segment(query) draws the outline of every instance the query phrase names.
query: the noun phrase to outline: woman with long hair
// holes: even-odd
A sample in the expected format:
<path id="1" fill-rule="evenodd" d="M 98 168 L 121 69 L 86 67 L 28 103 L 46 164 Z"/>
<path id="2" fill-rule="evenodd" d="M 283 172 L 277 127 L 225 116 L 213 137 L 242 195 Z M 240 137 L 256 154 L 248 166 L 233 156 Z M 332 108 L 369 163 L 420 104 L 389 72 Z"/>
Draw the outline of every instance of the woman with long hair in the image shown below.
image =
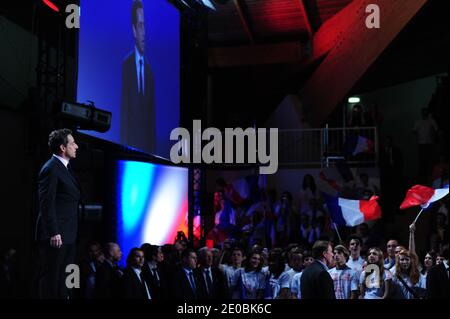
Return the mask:
<path id="1" fill-rule="evenodd" d="M 423 268 L 421 272 L 421 274 L 425 276 L 426 277 L 428 270 L 432 267 L 436 265 L 436 260 L 437 254 L 433 251 L 428 251 L 425 256 L 424 259 L 423 264 Z"/>
<path id="2" fill-rule="evenodd" d="M 378 248 L 370 248 L 368 252 L 367 261 L 367 265 L 363 271 L 360 276 L 360 295 L 362 299 L 387 299 L 390 293 L 391 287 L 392 275 L 390 271 L 385 269 L 384 266 L 383 252 Z"/>
<path id="3" fill-rule="evenodd" d="M 262 299 L 264 294 L 264 290 L 266 281 L 266 274 L 262 270 L 262 257 L 260 253 L 255 251 L 248 255 L 245 266 L 246 267 L 239 270 L 235 293 L 233 295 L 233 299 L 239 299 L 243 300 L 252 299 Z"/>
<path id="4" fill-rule="evenodd" d="M 417 255 L 407 250 L 402 250 L 396 259 L 395 270 L 393 276 L 393 282 L 395 285 L 395 290 L 396 292 L 394 297 L 398 299 L 416 299 L 423 298 L 424 296 L 426 285 L 426 279 L 420 272 L 418 267 L 419 261 Z"/>

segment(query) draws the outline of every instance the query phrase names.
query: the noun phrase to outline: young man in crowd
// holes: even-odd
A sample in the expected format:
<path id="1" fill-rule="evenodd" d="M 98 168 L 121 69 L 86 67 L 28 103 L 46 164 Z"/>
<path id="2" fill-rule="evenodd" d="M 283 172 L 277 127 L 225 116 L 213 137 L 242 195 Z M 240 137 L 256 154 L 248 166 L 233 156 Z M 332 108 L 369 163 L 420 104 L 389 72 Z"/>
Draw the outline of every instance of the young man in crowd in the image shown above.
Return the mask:
<path id="1" fill-rule="evenodd" d="M 349 243 L 350 257 L 347 263 L 347 266 L 352 269 L 358 273 L 358 275 L 362 272 L 364 263 L 364 259 L 361 256 L 361 249 L 362 241 L 360 237 L 356 235 L 351 235 L 348 240 L 349 240 Z"/>
<path id="2" fill-rule="evenodd" d="M 348 259 L 350 254 L 347 248 L 341 245 L 339 245 L 334 248 L 334 253 L 333 257 L 335 261 L 336 267 L 331 269 L 328 271 L 333 281 L 335 294 L 337 299 L 357 299 L 358 292 L 359 288 L 359 277 L 356 271 L 347 266 L 346 263 Z"/>

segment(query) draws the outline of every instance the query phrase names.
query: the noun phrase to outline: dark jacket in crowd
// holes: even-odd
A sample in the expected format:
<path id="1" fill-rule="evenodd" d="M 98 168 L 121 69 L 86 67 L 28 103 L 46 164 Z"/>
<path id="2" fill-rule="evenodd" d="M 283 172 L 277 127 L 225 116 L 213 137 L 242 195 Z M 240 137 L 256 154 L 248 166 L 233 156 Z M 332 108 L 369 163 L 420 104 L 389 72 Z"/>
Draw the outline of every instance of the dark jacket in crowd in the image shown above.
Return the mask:
<path id="1" fill-rule="evenodd" d="M 221 299 L 225 298 L 225 292 L 226 290 L 224 280 L 224 276 L 222 272 L 217 268 L 211 267 L 211 273 L 212 277 L 211 288 L 209 291 L 207 288 L 207 284 L 204 275 L 203 276 L 204 268 L 199 266 L 195 271 L 200 282 L 199 290 L 199 294 L 201 299 Z"/>
<path id="2" fill-rule="evenodd" d="M 140 279 L 131 266 L 127 266 L 124 271 L 121 280 L 121 290 L 122 296 L 126 299 L 152 299 L 152 293 L 150 285 L 146 280 L 145 276 L 142 276 L 143 280 Z M 149 296 L 147 295 L 146 286 L 148 290 Z M 146 287 L 144 284 L 145 281 Z"/>
<path id="3" fill-rule="evenodd" d="M 156 269 L 157 276 L 154 271 L 151 271 L 149 266 L 147 262 L 143 266 L 142 270 L 147 282 L 148 282 L 152 291 L 152 299 L 156 300 L 167 299 L 171 298 L 170 286 L 170 275 L 167 271 L 164 265 L 158 265 Z"/>
<path id="4" fill-rule="evenodd" d="M 427 297 L 430 299 L 447 299 L 450 297 L 449 288 L 450 283 L 449 279 L 448 270 L 442 262 L 440 265 L 437 265 L 429 269 L 427 275 L 427 281 L 426 285 L 427 291 Z"/>
<path id="5" fill-rule="evenodd" d="M 202 285 L 200 280 L 196 271 L 193 272 L 194 276 L 195 285 L 195 289 L 192 289 L 189 280 L 184 270 L 181 266 L 177 267 L 173 274 L 172 280 L 171 287 L 172 298 L 177 299 L 185 299 L 189 300 L 198 299 L 202 299 L 201 285 Z"/>
<path id="6" fill-rule="evenodd" d="M 335 299 L 334 285 L 331 277 L 328 272 L 322 264 L 316 259 L 311 265 L 304 270 L 302 275 L 300 284 L 301 288 L 301 295 L 302 299 Z"/>
<path id="7" fill-rule="evenodd" d="M 95 294 L 96 298 L 106 299 L 115 298 L 121 298 L 121 281 L 122 272 L 118 266 L 114 265 L 113 266 L 106 260 L 97 268 L 95 284 Z"/>

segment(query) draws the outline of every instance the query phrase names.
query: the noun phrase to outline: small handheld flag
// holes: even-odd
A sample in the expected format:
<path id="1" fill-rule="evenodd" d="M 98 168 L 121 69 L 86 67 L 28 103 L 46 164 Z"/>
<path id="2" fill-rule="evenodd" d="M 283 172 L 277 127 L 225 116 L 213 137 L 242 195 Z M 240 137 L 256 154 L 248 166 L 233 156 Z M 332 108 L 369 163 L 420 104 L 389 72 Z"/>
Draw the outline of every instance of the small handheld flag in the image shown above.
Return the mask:
<path id="1" fill-rule="evenodd" d="M 405 198 L 400 206 L 400 209 L 406 209 L 415 206 L 419 206 L 419 205 L 423 208 L 427 208 L 431 203 L 437 201 L 446 196 L 449 192 L 449 188 L 434 189 L 426 186 L 420 185 L 415 185 L 407 191 Z"/>

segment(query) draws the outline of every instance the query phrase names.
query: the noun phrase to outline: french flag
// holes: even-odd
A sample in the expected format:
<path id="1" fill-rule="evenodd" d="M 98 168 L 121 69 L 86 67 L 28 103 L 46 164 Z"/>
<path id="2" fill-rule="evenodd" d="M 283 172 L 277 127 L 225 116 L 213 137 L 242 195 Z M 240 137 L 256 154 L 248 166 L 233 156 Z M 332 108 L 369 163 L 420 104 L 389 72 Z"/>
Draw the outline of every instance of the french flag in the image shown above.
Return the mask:
<path id="1" fill-rule="evenodd" d="M 449 192 L 449 187 L 445 188 L 435 189 L 425 186 L 421 185 L 416 185 L 408 190 L 404 200 L 400 206 L 400 209 L 406 209 L 415 206 L 419 206 L 419 205 L 423 208 L 427 208 L 431 203 L 437 201 L 446 196 Z"/>
<path id="2" fill-rule="evenodd" d="M 318 186 L 321 191 L 331 195 L 333 194 L 337 194 L 340 190 L 341 188 L 335 180 L 326 176 L 324 171 L 322 170 L 319 175 L 320 179 L 316 182 Z"/>
<path id="3" fill-rule="evenodd" d="M 368 200 L 353 200 L 337 197 L 333 197 L 327 194 L 323 193 L 324 198 L 332 219 L 336 225 L 353 227 L 368 221 L 377 219 L 381 217 L 381 209 L 377 202 L 378 196 L 373 196 Z"/>
<path id="4" fill-rule="evenodd" d="M 347 154 L 350 155 L 350 154 L 354 156 L 360 153 L 373 153 L 374 151 L 374 141 L 365 137 L 358 135 L 360 136 L 350 136 L 346 141 L 345 146 Z"/>

